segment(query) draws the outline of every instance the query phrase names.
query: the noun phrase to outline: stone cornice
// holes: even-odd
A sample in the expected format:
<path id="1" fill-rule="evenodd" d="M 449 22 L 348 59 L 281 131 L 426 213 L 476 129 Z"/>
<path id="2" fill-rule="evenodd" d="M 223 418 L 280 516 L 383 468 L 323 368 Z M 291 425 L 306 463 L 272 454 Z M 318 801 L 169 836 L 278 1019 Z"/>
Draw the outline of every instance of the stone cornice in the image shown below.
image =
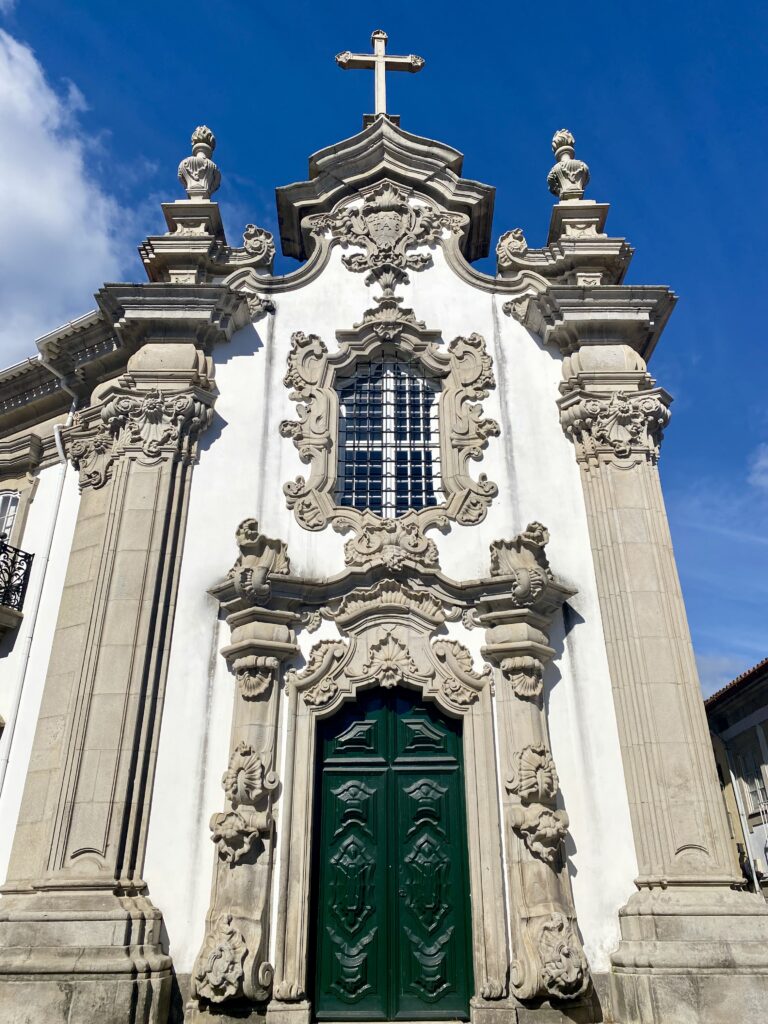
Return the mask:
<path id="1" fill-rule="evenodd" d="M 97 294 L 97 300 L 104 315 L 112 324 L 116 335 L 127 356 L 147 342 L 193 343 L 208 355 L 216 344 L 229 341 L 233 333 L 250 321 L 246 296 L 231 289 L 227 285 L 150 283 L 145 285 L 125 284 L 107 284 Z"/>
<path id="2" fill-rule="evenodd" d="M 647 362 L 651 355 L 676 302 L 676 296 L 666 286 L 582 286 L 552 285 L 542 294 L 531 294 L 506 304 L 504 310 L 541 336 L 545 344 L 556 344 L 565 355 L 578 351 L 584 345 L 625 345 L 634 350 Z"/>
<path id="3" fill-rule="evenodd" d="M 461 244 L 464 257 L 471 261 L 488 255 L 495 188 L 460 177 L 463 159 L 461 152 L 441 143 L 407 133 L 385 118 L 380 118 L 357 135 L 318 152 L 310 158 L 309 179 L 276 189 L 282 246 L 285 254 L 300 259 L 307 259 L 315 243 L 302 221 L 309 214 L 329 213 L 343 199 L 354 195 L 363 187 L 372 185 L 387 177 L 424 195 L 447 212 L 467 215 L 469 223 Z"/>
<path id="4" fill-rule="evenodd" d="M 35 433 L 31 432 L 7 441 L 0 441 L 0 481 L 8 477 L 17 476 L 34 471 L 42 461 L 44 449 L 44 443 L 40 436 Z"/>

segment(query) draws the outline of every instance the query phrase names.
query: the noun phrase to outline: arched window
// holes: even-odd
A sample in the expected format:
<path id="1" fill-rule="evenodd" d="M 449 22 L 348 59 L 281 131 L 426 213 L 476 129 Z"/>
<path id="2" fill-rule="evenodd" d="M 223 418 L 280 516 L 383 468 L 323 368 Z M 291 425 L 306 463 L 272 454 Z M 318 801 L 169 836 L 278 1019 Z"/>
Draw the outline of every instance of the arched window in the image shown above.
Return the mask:
<path id="1" fill-rule="evenodd" d="M 383 517 L 396 517 L 440 502 L 440 450 L 438 420 L 439 382 L 428 377 L 419 363 L 383 354 L 371 360 L 356 363 L 350 376 L 336 380 L 340 406 L 337 500 L 340 505 L 373 512 Z"/>
<path id="2" fill-rule="evenodd" d="M 6 541 L 9 541 L 11 536 L 19 501 L 19 497 L 18 493 L 9 491 L 0 491 L 0 538 L 5 537 Z"/>

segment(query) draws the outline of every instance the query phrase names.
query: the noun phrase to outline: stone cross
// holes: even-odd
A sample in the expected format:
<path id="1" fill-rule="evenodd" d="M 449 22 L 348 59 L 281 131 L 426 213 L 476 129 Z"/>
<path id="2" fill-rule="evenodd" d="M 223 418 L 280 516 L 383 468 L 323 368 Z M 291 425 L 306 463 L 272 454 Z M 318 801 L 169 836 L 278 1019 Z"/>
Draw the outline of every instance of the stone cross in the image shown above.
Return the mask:
<path id="1" fill-rule="evenodd" d="M 387 34 L 382 30 L 375 30 L 370 38 L 374 49 L 373 54 L 354 54 L 349 51 L 344 51 L 336 56 L 336 62 L 343 69 L 373 69 L 375 73 L 375 116 L 386 114 L 386 71 L 405 71 L 413 73 L 420 71 L 426 63 L 422 57 L 412 54 L 405 56 L 386 55 Z"/>

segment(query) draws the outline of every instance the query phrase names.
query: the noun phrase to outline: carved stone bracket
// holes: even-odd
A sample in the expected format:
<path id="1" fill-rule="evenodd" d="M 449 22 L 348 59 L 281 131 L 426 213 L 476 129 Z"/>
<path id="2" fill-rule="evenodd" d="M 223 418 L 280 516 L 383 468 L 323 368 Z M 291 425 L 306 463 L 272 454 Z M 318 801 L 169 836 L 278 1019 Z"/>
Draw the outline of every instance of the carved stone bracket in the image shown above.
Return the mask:
<path id="1" fill-rule="evenodd" d="M 247 951 L 243 936 L 232 924 L 232 915 L 220 915 L 216 921 L 214 928 L 209 932 L 196 962 L 193 974 L 193 987 L 197 996 L 216 1002 L 220 1002 L 239 993 L 244 976 L 243 964 Z"/>
<path id="2" fill-rule="evenodd" d="M 495 385 L 490 358 L 481 335 L 454 338 L 446 351 L 418 333 L 404 331 L 398 341 L 404 352 L 421 360 L 426 371 L 442 382 L 439 401 L 441 457 L 441 482 L 445 502 L 403 516 L 398 527 L 381 526 L 391 537 L 418 522 L 420 528 L 446 525 L 450 519 L 467 525 L 481 521 L 499 488 L 482 474 L 475 480 L 469 474 L 468 463 L 480 459 L 489 438 L 499 435 L 498 423 L 484 416 L 480 403 Z M 383 522 L 374 514 L 336 505 L 335 497 L 338 451 L 338 400 L 335 388 L 335 377 L 352 368 L 358 357 L 373 355 L 383 342 L 367 328 L 358 334 L 346 333 L 337 353 L 331 355 L 321 338 L 299 332 L 294 334 L 284 382 L 297 405 L 298 419 L 281 423 L 281 434 L 294 442 L 302 461 L 312 466 L 309 479 L 301 476 L 283 486 L 288 506 L 293 510 L 298 522 L 307 530 L 322 530 L 330 521 L 342 524 L 343 529 L 354 528 L 360 533 L 356 539 L 363 548 L 367 545 L 370 524 Z"/>
<path id="3" fill-rule="evenodd" d="M 670 397 L 662 388 L 631 392 L 620 390 L 598 394 L 583 390 L 567 391 L 558 401 L 563 428 L 567 436 L 575 442 L 578 462 L 598 461 L 605 458 L 620 461 L 638 457 L 655 462 L 658 458 L 663 432 L 670 418 L 669 407 Z"/>

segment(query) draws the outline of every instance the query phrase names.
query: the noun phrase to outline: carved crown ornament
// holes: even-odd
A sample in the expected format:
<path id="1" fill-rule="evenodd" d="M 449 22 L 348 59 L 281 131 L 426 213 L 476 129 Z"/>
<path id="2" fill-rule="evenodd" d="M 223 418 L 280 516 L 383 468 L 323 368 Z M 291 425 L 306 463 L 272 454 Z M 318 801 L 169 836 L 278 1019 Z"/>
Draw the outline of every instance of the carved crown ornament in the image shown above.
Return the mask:
<path id="1" fill-rule="evenodd" d="M 481 402 L 495 385 L 490 356 L 480 334 L 456 338 L 444 349 L 434 341 L 435 333 L 422 330 L 424 325 L 409 323 L 399 332 L 396 351 L 418 359 L 428 375 L 440 384 L 438 407 L 443 502 L 434 506 L 410 511 L 392 523 L 371 512 L 336 504 L 339 425 L 339 405 L 335 382 L 352 370 L 357 360 L 388 352 L 388 344 L 370 324 L 359 325 L 353 332 L 339 332 L 339 350 L 332 354 L 319 336 L 295 332 L 284 382 L 297 406 L 298 419 L 281 422 L 280 433 L 293 441 L 302 461 L 312 467 L 308 478 L 301 476 L 283 485 L 287 503 L 302 527 L 316 532 L 331 524 L 341 532 L 356 529 L 356 539 L 345 548 L 348 564 L 366 565 L 373 554 L 388 559 L 409 558 L 424 566 L 437 564 L 435 546 L 423 538 L 423 530 L 430 525 L 443 528 L 452 520 L 467 526 L 481 521 L 499 488 L 482 473 L 475 479 L 469 473 L 469 462 L 480 460 L 489 438 L 499 435 L 498 423 L 484 415 Z"/>

